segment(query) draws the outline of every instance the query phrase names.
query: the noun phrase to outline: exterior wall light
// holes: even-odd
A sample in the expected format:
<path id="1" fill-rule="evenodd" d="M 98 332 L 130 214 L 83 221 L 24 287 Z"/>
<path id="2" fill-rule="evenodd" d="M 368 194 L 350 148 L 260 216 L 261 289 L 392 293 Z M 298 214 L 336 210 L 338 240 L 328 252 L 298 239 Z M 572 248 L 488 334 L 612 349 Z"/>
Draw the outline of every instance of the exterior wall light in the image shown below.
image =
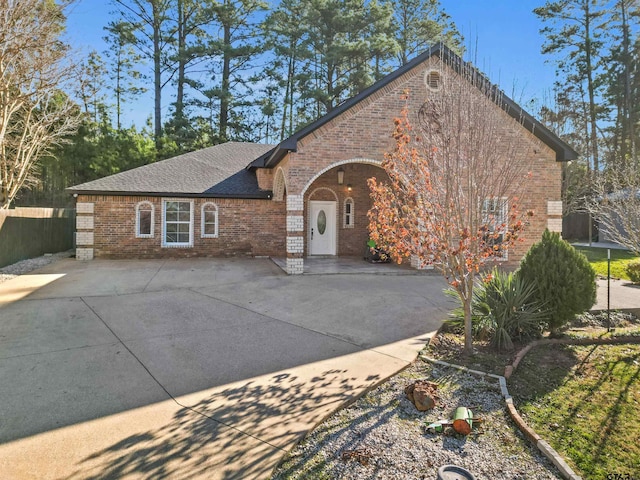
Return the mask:
<path id="1" fill-rule="evenodd" d="M 337 171 L 337 180 L 339 185 L 342 185 L 344 181 L 344 175 L 345 171 L 344 170 L 341 166 Z"/>
<path id="2" fill-rule="evenodd" d="M 350 193 L 352 190 L 352 186 L 351 184 L 347 184 L 347 189 Z"/>

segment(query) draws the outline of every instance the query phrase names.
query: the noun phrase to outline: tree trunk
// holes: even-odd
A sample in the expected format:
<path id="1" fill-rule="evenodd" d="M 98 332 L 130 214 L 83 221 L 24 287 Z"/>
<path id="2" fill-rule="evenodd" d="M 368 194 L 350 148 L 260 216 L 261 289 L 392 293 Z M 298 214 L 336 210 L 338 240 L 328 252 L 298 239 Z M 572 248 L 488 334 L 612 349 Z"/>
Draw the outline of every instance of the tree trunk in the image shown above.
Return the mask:
<path id="1" fill-rule="evenodd" d="M 161 103 L 161 91 L 162 87 L 161 80 L 161 56 L 160 33 L 161 24 L 159 11 L 156 2 L 152 2 L 153 20 L 153 51 L 154 73 L 154 134 L 156 146 L 159 150 L 160 146 L 160 140 L 162 136 Z"/>
<path id="2" fill-rule="evenodd" d="M 468 278 L 464 278 L 459 288 L 462 289 L 458 292 L 463 303 L 464 315 L 464 355 L 473 355 L 473 347 L 472 342 L 473 338 L 472 323 L 472 311 L 473 285 L 474 279 L 472 274 L 468 274 Z"/>
<path id="3" fill-rule="evenodd" d="M 175 119 L 178 129 L 182 128 L 182 123 L 184 115 L 184 95 L 186 52 L 186 23 L 183 0 L 178 0 L 177 6 L 178 12 L 178 23 L 177 27 L 178 45 L 178 72 L 177 87 L 175 107 Z"/>
<path id="4" fill-rule="evenodd" d="M 589 2 L 585 2 L 585 56 L 588 87 L 589 107 L 590 139 L 593 168 L 595 172 L 599 172 L 599 159 L 597 137 L 597 121 L 595 93 L 595 89 L 593 77 L 593 70 L 591 54 L 592 43 L 591 40 L 591 22 L 589 6 Z"/>
<path id="5" fill-rule="evenodd" d="M 624 110 L 625 114 L 623 120 L 624 122 L 622 143 L 623 147 L 623 157 L 624 167 L 626 167 L 626 153 L 630 154 L 631 159 L 635 159 L 636 154 L 635 123 L 635 112 L 631 103 L 632 96 L 631 87 L 631 71 L 633 67 L 630 49 L 630 30 L 628 20 L 628 12 L 626 6 L 626 0 L 620 1 L 621 9 L 622 33 L 624 80 Z"/>
<path id="6" fill-rule="evenodd" d="M 220 106 L 219 123 L 220 135 L 222 139 L 226 140 L 227 136 L 229 112 L 230 78 L 231 36 L 231 28 L 228 20 L 226 18 L 223 27 L 224 31 L 223 44 L 224 44 L 222 76 L 221 83 L 221 91 Z"/>

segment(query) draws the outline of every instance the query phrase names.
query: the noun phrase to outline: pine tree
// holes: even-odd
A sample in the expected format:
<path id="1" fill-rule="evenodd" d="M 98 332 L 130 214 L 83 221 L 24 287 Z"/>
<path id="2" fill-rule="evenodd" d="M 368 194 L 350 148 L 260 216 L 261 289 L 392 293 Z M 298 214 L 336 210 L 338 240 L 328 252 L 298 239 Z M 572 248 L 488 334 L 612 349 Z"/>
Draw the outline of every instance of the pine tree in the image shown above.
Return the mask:
<path id="1" fill-rule="evenodd" d="M 552 233 L 546 230 L 541 241 L 533 245 L 522 260 L 517 275 L 526 283 L 534 283 L 537 287 L 537 299 L 549 313 L 548 325 L 550 330 L 554 334 L 577 315 L 590 309 L 596 301 L 596 293 L 595 272 L 584 255 L 576 250 L 567 242 L 561 239 L 559 233 Z"/>

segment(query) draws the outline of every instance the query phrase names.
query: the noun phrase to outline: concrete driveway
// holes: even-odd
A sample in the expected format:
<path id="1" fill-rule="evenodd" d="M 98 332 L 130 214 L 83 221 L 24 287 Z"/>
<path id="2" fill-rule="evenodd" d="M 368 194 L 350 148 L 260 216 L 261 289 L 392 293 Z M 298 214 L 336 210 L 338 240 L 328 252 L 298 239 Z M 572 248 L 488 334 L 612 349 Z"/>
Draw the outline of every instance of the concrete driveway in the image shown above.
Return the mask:
<path id="1" fill-rule="evenodd" d="M 69 258 L 0 285 L 0 471 L 3 479 L 181 478 L 266 478 L 283 454 L 312 427 L 345 402 L 409 364 L 444 318 L 451 305 L 442 293 L 444 281 L 435 275 L 380 276 L 367 274 L 288 277 L 268 259 L 216 259 L 78 262 Z"/>

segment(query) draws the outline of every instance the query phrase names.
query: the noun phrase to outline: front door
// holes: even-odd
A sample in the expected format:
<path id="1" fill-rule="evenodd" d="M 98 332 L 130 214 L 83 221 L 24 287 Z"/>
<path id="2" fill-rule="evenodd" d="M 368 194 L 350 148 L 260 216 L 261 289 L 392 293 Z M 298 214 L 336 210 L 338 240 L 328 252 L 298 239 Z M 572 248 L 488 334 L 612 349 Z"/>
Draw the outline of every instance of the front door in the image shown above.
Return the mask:
<path id="1" fill-rule="evenodd" d="M 309 255 L 336 255 L 336 202 L 332 201 L 310 201 L 310 217 L 308 222 L 309 228 Z"/>

